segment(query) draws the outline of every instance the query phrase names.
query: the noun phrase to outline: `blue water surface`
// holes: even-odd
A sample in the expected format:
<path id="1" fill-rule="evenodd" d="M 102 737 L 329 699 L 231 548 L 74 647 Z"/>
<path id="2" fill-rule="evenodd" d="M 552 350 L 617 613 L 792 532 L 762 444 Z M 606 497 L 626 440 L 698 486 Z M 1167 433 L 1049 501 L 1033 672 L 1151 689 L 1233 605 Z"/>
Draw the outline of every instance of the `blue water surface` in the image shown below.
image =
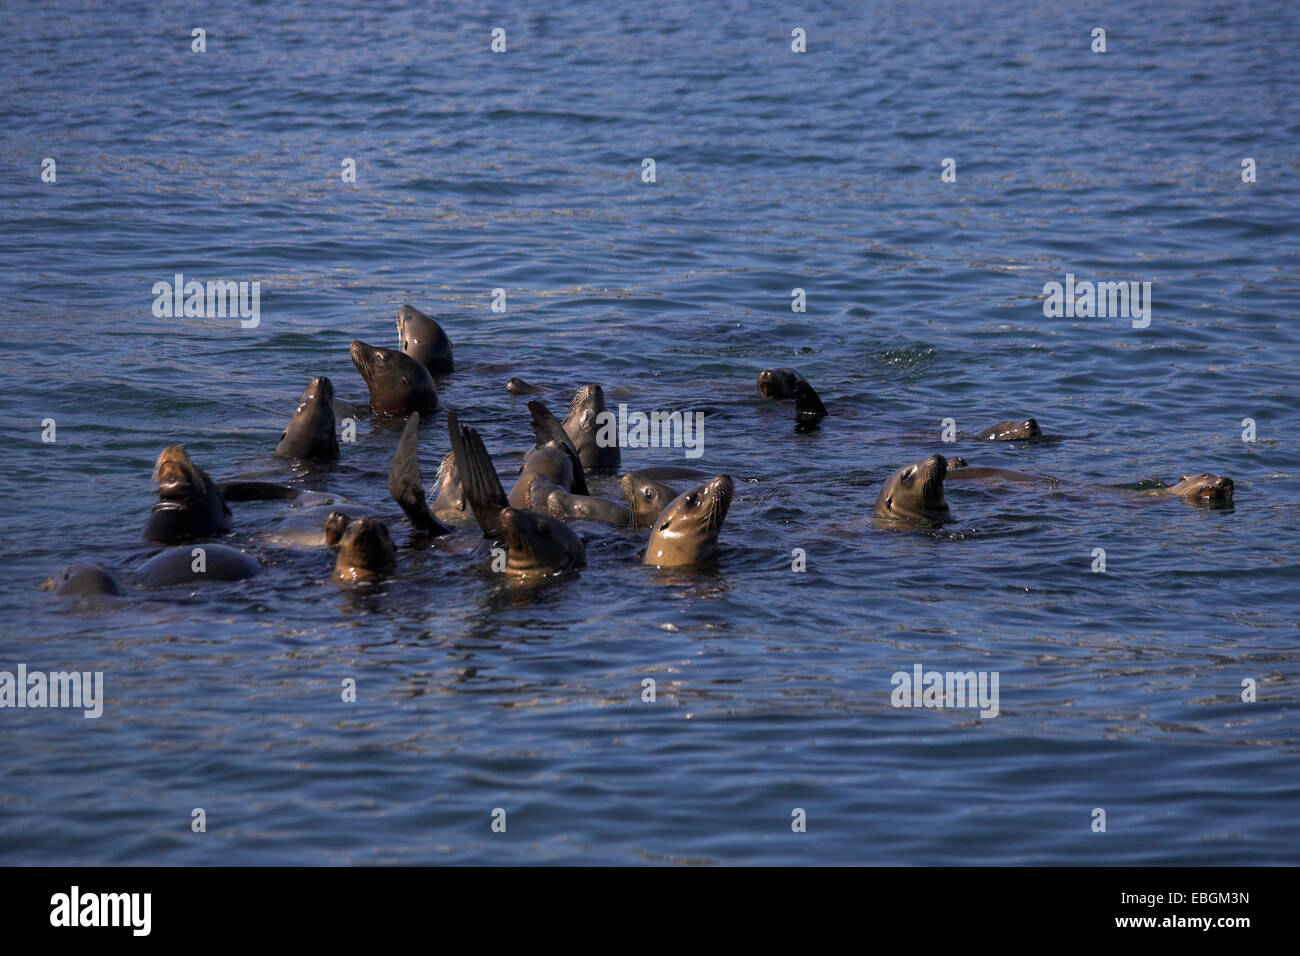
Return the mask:
<path id="1" fill-rule="evenodd" d="M 0 669 L 103 671 L 105 712 L 0 709 L 0 862 L 11 864 L 531 863 L 1272 864 L 1300 862 L 1297 431 L 1300 18 L 1293 7 L 1214 2 L 1018 3 L 335 3 L 9 3 L 0 8 L 0 421 L 5 437 L 0 486 Z M 270 454 L 306 381 L 327 374 L 342 399 L 365 400 L 348 342 L 395 346 L 394 313 L 404 301 L 438 314 L 455 343 L 457 371 L 440 384 L 443 404 L 480 429 L 508 482 L 531 438 L 524 401 L 503 388 L 513 374 L 540 385 L 553 411 L 588 381 L 631 409 L 704 411 L 705 453 L 625 448 L 624 467 L 690 463 L 738 483 L 715 567 L 659 572 L 640 564 L 647 536 L 585 526 L 589 565 L 577 578 L 521 589 L 492 573 L 472 534 L 420 550 L 385 487 L 401 424 L 363 417 L 337 468 L 310 470 Z M 351 592 L 330 580 L 331 554 L 271 543 L 285 503 L 236 504 L 231 543 L 257 554 L 265 571 L 248 582 L 149 591 L 134 585 L 157 452 L 179 442 L 217 479 L 256 478 L 329 491 L 381 509 L 400 544 L 399 570 L 378 588 Z M 949 482 L 953 521 L 938 532 L 883 530 L 870 516 L 879 485 L 896 468 L 935 452 L 1064 480 L 1060 485 Z M 260 324 L 154 316 L 152 286 L 174 276 L 261 282 Z M 893 707 L 891 675 L 915 667 L 999 674 L 1000 712 Z M 1152 319 L 1045 317 L 1043 286 L 1066 277 L 1152 283 Z M 817 386 L 831 414 L 816 432 L 795 433 L 791 404 L 760 401 L 753 380 L 767 366 L 794 366 Z M 117 601 L 77 602 L 39 591 L 43 577 L 71 562 L 100 562 L 130 585 Z M 1236 480 L 1235 506 L 1220 510 L 1136 492 L 1207 470 Z M 983 446 L 968 437 L 994 420 L 1035 415 L 1048 440 Z M 438 417 L 420 432 L 426 479 L 449 447 Z"/>

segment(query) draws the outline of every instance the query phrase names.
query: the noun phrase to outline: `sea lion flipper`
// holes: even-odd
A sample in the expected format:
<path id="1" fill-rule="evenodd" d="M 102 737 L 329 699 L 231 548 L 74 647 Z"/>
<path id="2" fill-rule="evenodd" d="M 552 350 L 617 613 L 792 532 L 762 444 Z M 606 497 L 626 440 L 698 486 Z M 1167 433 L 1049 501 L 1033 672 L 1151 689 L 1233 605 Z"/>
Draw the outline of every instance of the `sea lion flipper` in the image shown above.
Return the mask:
<path id="1" fill-rule="evenodd" d="M 395 454 L 389 476 L 388 489 L 391 497 L 402 509 L 417 531 L 436 536 L 450 533 L 450 529 L 437 520 L 429 510 L 421 477 L 418 459 L 418 431 L 420 419 L 418 412 L 413 412 L 406 423 Z"/>
<path id="2" fill-rule="evenodd" d="M 827 414 L 827 410 L 815 389 L 805 381 L 799 381 L 795 387 L 796 421 L 800 424 L 806 426 L 817 425 Z"/>
<path id="3" fill-rule="evenodd" d="M 485 535 L 494 538 L 500 537 L 500 512 L 509 506 L 506 494 L 480 436 L 474 428 L 461 426 L 454 411 L 448 413 L 449 436 L 466 496 Z"/>
<path id="4" fill-rule="evenodd" d="M 538 447 L 551 443 L 556 443 L 565 450 L 572 463 L 574 475 L 572 493 L 586 496 L 590 495 L 579 453 L 562 425 L 542 402 L 531 399 L 527 404 L 531 414 L 531 421 Z"/>

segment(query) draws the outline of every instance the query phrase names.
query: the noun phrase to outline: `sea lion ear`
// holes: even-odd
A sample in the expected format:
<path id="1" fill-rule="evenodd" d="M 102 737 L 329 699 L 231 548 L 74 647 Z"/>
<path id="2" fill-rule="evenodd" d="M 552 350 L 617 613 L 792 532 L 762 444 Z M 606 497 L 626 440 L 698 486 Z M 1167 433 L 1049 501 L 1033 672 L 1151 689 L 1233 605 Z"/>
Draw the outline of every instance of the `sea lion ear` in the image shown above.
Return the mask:
<path id="1" fill-rule="evenodd" d="M 285 438 L 287 434 L 287 430 L 283 431 L 280 437 L 279 441 L 283 441 Z"/>

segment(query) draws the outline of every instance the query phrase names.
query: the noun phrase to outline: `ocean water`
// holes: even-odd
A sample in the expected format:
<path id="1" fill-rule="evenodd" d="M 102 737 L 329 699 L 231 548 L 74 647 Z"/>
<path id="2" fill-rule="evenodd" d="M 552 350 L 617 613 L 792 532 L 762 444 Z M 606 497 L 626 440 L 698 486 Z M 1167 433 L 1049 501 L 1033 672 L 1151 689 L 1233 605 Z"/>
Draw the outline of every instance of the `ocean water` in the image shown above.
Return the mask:
<path id="1" fill-rule="evenodd" d="M 16 3 L 0 7 L 0 408 L 5 438 L 0 485 L 0 669 L 103 671 L 105 712 L 0 709 L 0 862 L 11 864 L 794 864 L 1276 864 L 1300 862 L 1297 431 L 1300 15 L 1230 3 L 642 4 L 605 0 L 541 5 Z M 680 449 L 624 449 L 624 468 L 682 463 L 733 476 L 738 487 L 712 567 L 658 572 L 639 563 L 647 536 L 585 526 L 589 564 L 577 577 L 522 589 L 492 573 L 472 534 L 420 550 L 385 489 L 400 424 L 364 418 L 337 467 L 309 470 L 270 454 L 307 380 L 327 374 L 342 399 L 364 400 L 349 341 L 395 346 L 394 315 L 404 301 L 438 315 L 455 343 L 457 371 L 440 384 L 443 405 L 481 429 L 507 483 L 531 440 L 524 400 L 503 389 L 512 374 L 539 384 L 556 412 L 588 381 L 631 409 L 704 412 L 704 456 L 686 461 Z M 352 592 L 330 581 L 331 554 L 271 546 L 263 534 L 290 510 L 284 503 L 237 504 L 230 543 L 256 553 L 265 570 L 249 582 L 151 590 L 135 586 L 156 453 L 179 442 L 217 479 L 258 478 L 336 493 L 381 509 L 399 542 L 399 569 L 378 587 Z M 948 482 L 953 521 L 938 531 L 887 531 L 871 521 L 877 488 L 894 469 L 935 452 L 1064 480 L 1059 486 Z M 152 285 L 173 277 L 261 282 L 260 324 L 153 316 Z M 1151 282 L 1151 321 L 1045 316 L 1043 286 L 1066 278 Z M 915 668 L 997 673 L 1000 712 L 892 706 L 893 674 Z M 817 386 L 831 414 L 816 432 L 795 433 L 791 404 L 760 401 L 754 377 L 764 366 L 794 366 Z M 109 566 L 130 585 L 123 599 L 85 603 L 39 591 L 42 578 L 69 563 Z M 1234 506 L 1215 510 L 1135 491 L 1207 470 L 1236 480 Z M 999 419 L 1029 415 L 1042 423 L 1045 441 L 994 445 L 964 437 Z M 449 448 L 439 415 L 420 432 L 426 479 Z"/>

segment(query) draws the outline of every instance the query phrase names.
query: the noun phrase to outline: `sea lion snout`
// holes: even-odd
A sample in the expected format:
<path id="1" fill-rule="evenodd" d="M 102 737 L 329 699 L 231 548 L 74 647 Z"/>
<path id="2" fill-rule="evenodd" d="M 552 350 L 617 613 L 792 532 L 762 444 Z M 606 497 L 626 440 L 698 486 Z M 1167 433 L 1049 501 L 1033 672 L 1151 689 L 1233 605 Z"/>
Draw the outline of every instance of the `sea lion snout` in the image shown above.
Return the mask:
<path id="1" fill-rule="evenodd" d="M 358 340 L 354 340 L 350 346 L 350 356 L 358 370 L 365 377 L 377 350 Z"/>
<path id="2" fill-rule="evenodd" d="M 332 382 L 328 377 L 321 376 L 311 379 L 308 388 L 306 398 L 313 400 L 333 400 L 333 389 Z"/>

